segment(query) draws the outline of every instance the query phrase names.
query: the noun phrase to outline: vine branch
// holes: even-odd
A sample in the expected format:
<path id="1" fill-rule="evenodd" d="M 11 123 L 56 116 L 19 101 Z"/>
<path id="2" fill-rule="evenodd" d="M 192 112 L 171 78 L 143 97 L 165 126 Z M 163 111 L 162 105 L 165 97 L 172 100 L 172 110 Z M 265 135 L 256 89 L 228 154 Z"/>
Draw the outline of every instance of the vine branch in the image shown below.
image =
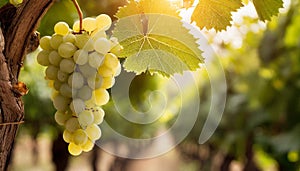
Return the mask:
<path id="1" fill-rule="evenodd" d="M 77 1 L 78 0 L 72 0 L 73 3 L 76 8 L 79 18 L 79 34 L 81 34 L 83 30 L 83 25 L 82 27 L 83 23 L 82 25 L 83 21 L 83 14 L 81 9 Z"/>

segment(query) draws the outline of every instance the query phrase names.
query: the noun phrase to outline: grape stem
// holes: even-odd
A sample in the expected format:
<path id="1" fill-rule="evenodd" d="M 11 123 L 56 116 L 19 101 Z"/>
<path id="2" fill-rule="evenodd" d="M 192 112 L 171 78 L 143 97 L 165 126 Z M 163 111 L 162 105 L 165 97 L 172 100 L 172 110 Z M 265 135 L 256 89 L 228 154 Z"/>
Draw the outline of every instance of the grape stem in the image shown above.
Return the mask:
<path id="1" fill-rule="evenodd" d="M 73 3 L 76 8 L 79 18 L 79 34 L 81 34 L 83 30 L 82 25 L 83 21 L 82 23 L 83 19 L 83 14 L 81 9 L 77 1 L 78 0 L 72 0 Z"/>

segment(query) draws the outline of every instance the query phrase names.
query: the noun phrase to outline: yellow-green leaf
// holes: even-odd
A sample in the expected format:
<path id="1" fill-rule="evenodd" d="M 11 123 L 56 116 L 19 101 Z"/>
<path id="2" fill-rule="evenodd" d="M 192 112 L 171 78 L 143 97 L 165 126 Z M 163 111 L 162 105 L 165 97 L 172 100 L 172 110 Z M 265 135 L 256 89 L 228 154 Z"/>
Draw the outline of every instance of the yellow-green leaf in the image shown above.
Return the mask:
<path id="1" fill-rule="evenodd" d="M 260 20 L 264 21 L 267 20 L 271 20 L 271 17 L 278 14 L 279 12 L 279 8 L 282 8 L 283 6 L 283 1 L 281 0 L 253 0 L 253 2 L 257 12 L 260 19 Z"/>
<path id="2" fill-rule="evenodd" d="M 208 29 L 212 29 L 213 28 L 217 30 L 217 31 L 226 30 L 226 26 L 231 26 L 232 16 L 231 12 L 233 12 L 243 6 L 243 5 L 240 0 L 200 0 L 195 9 L 193 13 L 191 18 L 192 22 L 195 21 L 198 27 L 202 29 L 205 27 Z"/>
<path id="3" fill-rule="evenodd" d="M 148 71 L 151 73 L 159 73 L 165 76 L 168 76 L 188 70 L 196 70 L 203 61 L 201 54 L 202 52 L 199 48 L 195 38 L 190 34 L 188 29 L 184 27 L 182 22 L 175 9 L 170 6 L 159 6 L 162 4 L 167 3 L 167 0 L 143 0 L 138 3 L 132 0 L 126 7 L 121 8 L 117 15 L 116 15 L 119 19 L 113 32 L 113 36 L 117 37 L 124 49 L 119 56 L 126 58 L 124 66 L 127 71 L 132 71 L 138 74 Z"/>

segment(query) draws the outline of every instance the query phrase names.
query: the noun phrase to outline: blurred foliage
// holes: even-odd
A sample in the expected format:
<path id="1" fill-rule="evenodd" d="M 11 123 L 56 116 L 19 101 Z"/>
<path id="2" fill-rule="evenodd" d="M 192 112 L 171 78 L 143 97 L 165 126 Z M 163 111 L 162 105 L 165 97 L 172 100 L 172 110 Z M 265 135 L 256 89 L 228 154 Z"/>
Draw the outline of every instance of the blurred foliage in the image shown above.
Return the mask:
<path id="1" fill-rule="evenodd" d="M 36 60 L 36 56 L 38 52 L 38 50 L 26 56 L 25 63 L 19 78 L 21 81 L 25 82 L 28 87 L 29 87 L 29 91 L 27 95 L 23 97 L 25 108 L 25 123 L 21 125 L 27 131 L 36 138 L 39 133 L 46 133 L 55 136 L 57 133 L 57 128 L 56 124 L 54 120 L 54 115 L 55 111 L 53 107 L 52 103 L 49 98 L 50 96 L 50 89 L 48 88 L 44 79 L 44 68 L 38 64 Z"/>

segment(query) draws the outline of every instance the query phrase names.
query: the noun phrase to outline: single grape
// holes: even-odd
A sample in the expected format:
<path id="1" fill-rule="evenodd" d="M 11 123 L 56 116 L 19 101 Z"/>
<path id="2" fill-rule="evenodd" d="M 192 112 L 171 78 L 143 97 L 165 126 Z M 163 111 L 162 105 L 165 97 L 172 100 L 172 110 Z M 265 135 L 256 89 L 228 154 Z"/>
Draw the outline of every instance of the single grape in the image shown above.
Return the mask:
<path id="1" fill-rule="evenodd" d="M 97 89 L 96 89 L 93 94 L 93 97 L 91 98 L 94 98 L 95 102 L 96 105 L 101 106 L 107 104 L 109 100 L 109 94 L 105 89 L 101 88 Z"/>
<path id="2" fill-rule="evenodd" d="M 97 124 L 101 124 L 103 121 L 103 120 L 105 113 L 103 109 L 99 107 L 97 109 L 96 107 L 93 111 L 94 118 L 94 122 L 92 123 L 99 125 Z"/>
<path id="3" fill-rule="evenodd" d="M 73 141 L 73 135 L 70 131 L 66 130 L 64 130 L 63 134 L 63 138 L 65 142 L 69 143 Z"/>
<path id="4" fill-rule="evenodd" d="M 75 43 L 76 37 L 74 34 L 68 34 L 63 37 L 63 42 L 69 42 L 73 44 Z"/>
<path id="5" fill-rule="evenodd" d="M 86 143 L 88 139 L 87 135 L 85 131 L 81 129 L 76 129 L 78 130 L 74 131 L 73 136 L 73 141 L 75 144 L 80 146 L 85 144 Z"/>
<path id="6" fill-rule="evenodd" d="M 62 59 L 60 63 L 60 70 L 67 73 L 71 73 L 73 72 L 75 68 L 75 64 L 73 60 L 71 59 Z"/>
<path id="7" fill-rule="evenodd" d="M 58 49 L 58 48 L 63 41 L 63 36 L 58 34 L 54 34 L 51 38 L 50 40 L 50 44 L 53 49 Z"/>
<path id="8" fill-rule="evenodd" d="M 103 77 L 103 79 L 102 83 L 101 88 L 107 89 L 111 88 L 114 84 L 115 82 L 115 78 L 113 77 Z"/>
<path id="9" fill-rule="evenodd" d="M 88 34 L 84 33 L 85 34 L 80 34 L 76 35 L 75 44 L 79 49 L 83 49 L 87 42 L 89 41 L 90 37 Z"/>
<path id="10" fill-rule="evenodd" d="M 60 55 L 59 55 L 57 51 L 54 50 L 50 52 L 49 57 L 49 61 L 52 65 L 56 66 L 60 66 L 59 65 L 62 59 Z"/>
<path id="11" fill-rule="evenodd" d="M 112 53 L 109 53 L 105 55 L 104 64 L 106 66 L 112 69 L 112 70 L 116 70 L 119 64 L 119 61 L 117 57 Z"/>
<path id="12" fill-rule="evenodd" d="M 94 90 L 100 88 L 103 83 L 102 84 L 103 80 L 103 79 L 101 75 L 97 74 L 96 75 L 94 78 L 93 76 L 88 78 L 87 81 L 89 87 Z"/>
<path id="13" fill-rule="evenodd" d="M 104 57 L 103 55 L 96 52 L 93 52 L 89 54 L 88 57 L 88 62 L 90 66 L 96 69 L 98 69 L 98 66 L 99 68 L 102 63 L 103 63 Z"/>
<path id="14" fill-rule="evenodd" d="M 80 146 L 76 145 L 76 144 L 71 142 L 68 146 L 68 151 L 69 151 L 71 155 L 76 156 L 80 155 L 82 152 L 82 150 Z"/>
<path id="15" fill-rule="evenodd" d="M 89 57 L 88 51 L 81 49 L 77 50 L 74 54 L 74 59 L 75 63 L 79 65 L 83 65 L 87 63 L 88 61 L 88 55 Z"/>
<path id="16" fill-rule="evenodd" d="M 90 140 L 88 139 L 86 143 L 83 145 L 81 147 L 84 152 L 88 152 L 92 150 L 94 146 L 94 143 Z"/>
<path id="17" fill-rule="evenodd" d="M 49 36 L 45 36 L 41 38 L 40 41 L 40 47 L 44 50 L 52 50 L 52 48 L 50 44 L 51 37 Z"/>
<path id="18" fill-rule="evenodd" d="M 63 126 L 68 119 L 72 117 L 70 114 L 58 111 L 57 111 L 54 116 L 55 120 L 59 125 Z"/>
<path id="19" fill-rule="evenodd" d="M 86 64 L 84 65 L 80 65 L 79 68 L 80 71 L 85 78 L 91 77 L 93 76 L 94 78 L 97 72 L 97 70 L 89 65 L 90 64 Z"/>
<path id="20" fill-rule="evenodd" d="M 61 95 L 65 97 L 70 98 L 72 97 L 72 88 L 67 84 L 65 83 L 61 85 L 60 90 Z"/>
<path id="21" fill-rule="evenodd" d="M 73 72 L 71 76 L 69 76 L 68 81 L 68 85 L 74 89 L 81 89 L 79 88 L 83 87 L 84 83 L 84 78 L 81 73 L 77 72 Z"/>
<path id="22" fill-rule="evenodd" d="M 55 80 L 57 78 L 57 74 L 59 69 L 53 65 L 51 65 L 47 67 L 45 71 L 45 74 L 47 78 L 51 80 Z"/>
<path id="23" fill-rule="evenodd" d="M 50 65 L 49 56 L 49 51 L 43 50 L 42 51 L 41 50 L 37 56 L 37 61 L 40 65 L 44 66 L 48 66 Z"/>
<path id="24" fill-rule="evenodd" d="M 71 111 L 76 115 L 74 116 L 78 116 L 78 114 L 85 110 L 85 104 L 83 100 L 78 98 L 75 99 L 74 98 L 70 105 L 70 107 Z"/>
<path id="25" fill-rule="evenodd" d="M 92 112 L 93 111 L 87 110 L 82 111 L 80 114 L 79 112 L 78 118 L 79 124 L 80 124 L 82 128 L 86 128 L 87 126 L 92 124 L 94 121 L 94 116 Z"/>
<path id="26" fill-rule="evenodd" d="M 89 17 L 85 18 L 83 20 L 83 29 L 86 31 L 91 32 L 95 30 L 96 28 L 96 19 Z"/>
<path id="27" fill-rule="evenodd" d="M 104 77 L 113 77 L 115 74 L 113 70 L 109 68 L 105 65 L 102 65 L 98 70 L 98 74 L 102 75 Z"/>
<path id="28" fill-rule="evenodd" d="M 9 0 L 9 1 L 12 5 L 17 6 L 23 2 L 23 0 Z"/>
<path id="29" fill-rule="evenodd" d="M 53 88 L 57 91 L 59 91 L 61 86 L 63 83 L 56 79 L 55 81 L 54 79 Z"/>
<path id="30" fill-rule="evenodd" d="M 68 34 L 69 32 L 69 27 L 67 23 L 65 22 L 59 22 L 55 24 L 54 29 L 55 33 L 60 35 L 64 35 L 63 36 Z"/>
<path id="31" fill-rule="evenodd" d="M 53 103 L 53 104 L 56 110 L 63 112 L 65 112 L 68 108 L 69 104 L 71 101 L 71 99 L 63 96 L 60 94 L 58 95 L 55 97 L 54 96 Z"/>
<path id="32" fill-rule="evenodd" d="M 80 22 L 79 21 L 75 21 L 72 28 L 74 31 L 75 32 L 79 32 L 80 30 Z"/>
<path id="33" fill-rule="evenodd" d="M 66 82 L 68 80 L 69 76 L 69 74 L 64 72 L 60 70 L 59 70 L 57 75 L 57 79 L 62 82 Z"/>
<path id="34" fill-rule="evenodd" d="M 90 99 L 92 96 L 92 89 L 88 86 L 84 86 L 80 89 L 79 89 L 76 96 L 81 99 L 85 101 Z"/>
<path id="35" fill-rule="evenodd" d="M 70 119 L 66 121 L 65 125 L 66 129 L 72 133 L 78 129 L 80 129 L 80 126 L 77 118 L 73 117 L 70 118 Z"/>
<path id="36" fill-rule="evenodd" d="M 64 58 L 68 58 L 72 57 L 77 50 L 76 46 L 69 42 L 65 42 L 61 44 L 60 45 L 58 48 L 58 52 L 60 56 Z"/>
<path id="37" fill-rule="evenodd" d="M 100 138 L 101 136 L 101 129 L 97 126 L 99 125 L 93 124 L 91 125 L 90 125 L 86 128 L 85 132 L 86 130 L 87 135 L 90 140 L 94 141 Z"/>
<path id="38" fill-rule="evenodd" d="M 112 21 L 110 17 L 111 16 L 109 16 L 105 14 L 102 14 L 96 17 L 96 22 L 97 28 L 102 29 L 106 31 L 107 30 L 111 27 Z"/>
<path id="39" fill-rule="evenodd" d="M 100 38 L 96 40 L 94 44 L 94 49 L 98 52 L 102 54 L 104 54 L 108 53 L 111 48 L 111 46 L 110 41 L 105 38 Z"/>

